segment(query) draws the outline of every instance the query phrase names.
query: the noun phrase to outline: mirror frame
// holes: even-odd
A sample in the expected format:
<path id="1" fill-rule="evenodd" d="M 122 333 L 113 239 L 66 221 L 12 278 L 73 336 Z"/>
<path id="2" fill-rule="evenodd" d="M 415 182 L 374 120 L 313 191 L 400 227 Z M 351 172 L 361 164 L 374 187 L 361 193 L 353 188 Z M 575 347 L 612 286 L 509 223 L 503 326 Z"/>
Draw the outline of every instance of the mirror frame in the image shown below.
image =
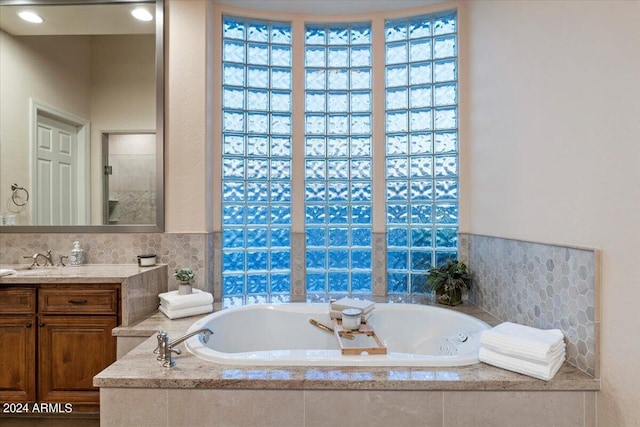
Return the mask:
<path id="1" fill-rule="evenodd" d="M 164 84 L 165 70 L 164 62 L 165 58 L 164 44 L 164 0 L 155 0 L 156 56 L 155 62 L 156 68 L 156 224 L 142 225 L 75 225 L 64 226 L 48 225 L 34 225 L 0 226 L 0 233 L 86 233 L 163 232 L 165 227 L 164 206 L 164 163 L 165 141 L 164 135 L 165 119 L 165 88 Z M 41 5 L 64 5 L 138 3 L 150 0 L 52 0 L 0 0 L 0 6 Z"/>

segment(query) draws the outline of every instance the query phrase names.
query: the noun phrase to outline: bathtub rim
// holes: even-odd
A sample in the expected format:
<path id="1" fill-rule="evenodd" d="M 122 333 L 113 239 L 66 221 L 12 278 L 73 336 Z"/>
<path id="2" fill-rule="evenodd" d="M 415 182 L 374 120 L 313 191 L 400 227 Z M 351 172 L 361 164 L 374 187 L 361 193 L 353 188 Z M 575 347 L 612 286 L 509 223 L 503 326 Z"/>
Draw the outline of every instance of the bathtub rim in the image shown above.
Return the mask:
<path id="1" fill-rule="evenodd" d="M 269 359 L 248 356 L 254 352 L 236 353 L 225 353 L 212 350 L 202 343 L 199 336 L 195 336 L 185 341 L 185 345 L 189 353 L 207 363 L 213 363 L 223 366 L 290 367 L 299 367 L 303 366 L 332 368 L 367 367 L 440 368 L 470 366 L 480 363 L 477 354 L 471 355 L 466 354 L 453 356 L 413 355 L 406 353 L 397 353 L 391 352 L 385 355 L 342 356 L 339 350 L 326 350 L 322 357 L 312 358 L 307 355 L 303 357 L 304 350 L 285 350 L 286 354 L 281 351 L 273 351 Z M 325 303 L 294 302 L 281 304 L 272 303 L 256 304 L 242 306 L 225 309 L 207 315 L 196 321 L 188 328 L 187 333 L 206 327 L 209 321 L 225 314 L 227 310 L 242 311 L 261 309 L 268 309 L 275 310 L 279 308 L 294 311 L 303 311 L 303 307 L 312 307 L 328 314 L 329 306 Z M 462 318 L 484 329 L 492 328 L 488 323 L 470 314 L 448 308 L 431 305 L 404 303 L 376 303 L 376 308 L 397 307 L 403 310 L 425 310 L 445 313 L 449 316 Z"/>

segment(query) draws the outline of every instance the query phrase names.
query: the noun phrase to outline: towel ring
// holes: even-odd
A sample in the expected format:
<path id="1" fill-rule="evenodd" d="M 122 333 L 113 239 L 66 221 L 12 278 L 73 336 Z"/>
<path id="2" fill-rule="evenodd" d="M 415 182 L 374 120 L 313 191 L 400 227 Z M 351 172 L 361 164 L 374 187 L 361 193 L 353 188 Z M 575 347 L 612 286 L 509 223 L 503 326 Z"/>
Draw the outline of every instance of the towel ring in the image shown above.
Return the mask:
<path id="1" fill-rule="evenodd" d="M 14 204 L 19 207 L 24 206 L 26 205 L 29 199 L 29 194 L 28 192 L 25 188 L 21 187 L 16 184 L 12 184 L 11 186 L 12 194 L 11 198 Z M 24 199 L 19 196 L 19 191 L 23 191 L 24 192 L 26 197 Z M 24 200 L 23 202 L 21 201 Z"/>

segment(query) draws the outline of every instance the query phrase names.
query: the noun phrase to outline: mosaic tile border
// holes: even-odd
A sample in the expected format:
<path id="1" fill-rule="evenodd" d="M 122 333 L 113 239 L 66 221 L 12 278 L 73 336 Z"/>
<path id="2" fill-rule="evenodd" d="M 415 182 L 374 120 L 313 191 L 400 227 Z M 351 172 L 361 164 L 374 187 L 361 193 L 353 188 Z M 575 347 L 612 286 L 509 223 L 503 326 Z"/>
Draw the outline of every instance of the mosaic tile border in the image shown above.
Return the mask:
<path id="1" fill-rule="evenodd" d="M 473 285 L 470 295 L 470 301 L 503 321 L 510 321 L 538 328 L 557 328 L 564 332 L 567 344 L 567 361 L 590 376 L 599 377 L 599 264 L 599 250 L 538 243 L 495 237 L 461 233 L 459 239 L 461 259 L 467 263 L 472 273 Z"/>

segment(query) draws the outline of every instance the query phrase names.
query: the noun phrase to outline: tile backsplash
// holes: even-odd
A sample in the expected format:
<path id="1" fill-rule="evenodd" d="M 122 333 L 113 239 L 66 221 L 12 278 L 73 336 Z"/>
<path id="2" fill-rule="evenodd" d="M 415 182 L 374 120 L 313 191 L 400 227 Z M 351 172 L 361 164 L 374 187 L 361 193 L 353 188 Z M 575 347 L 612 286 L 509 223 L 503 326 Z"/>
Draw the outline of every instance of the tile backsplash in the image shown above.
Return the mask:
<path id="1" fill-rule="evenodd" d="M 58 263 L 59 255 L 69 255 L 73 241 L 79 241 L 84 253 L 84 263 L 89 264 L 130 264 L 137 263 L 137 255 L 152 253 L 157 255 L 157 262 L 168 265 L 169 281 L 168 279 L 169 290 L 177 289 L 177 283 L 171 275 L 176 268 L 188 267 L 196 271 L 195 287 L 213 292 L 212 272 L 213 268 L 213 237 L 211 233 L 51 233 L 45 234 L 8 233 L 0 235 L 0 264 L 19 264 L 31 262 L 23 257 L 37 252 L 44 253 L 48 250 L 52 251 L 54 261 Z"/>
<path id="2" fill-rule="evenodd" d="M 503 321 L 509 321 L 543 329 L 557 328 L 563 331 L 567 344 L 567 361 L 587 374 L 598 377 L 598 335 L 600 319 L 598 314 L 599 266 L 599 254 L 598 250 L 537 243 L 464 233 L 460 235 L 460 258 L 467 263 L 472 273 L 473 284 L 469 298 L 471 302 Z"/>

